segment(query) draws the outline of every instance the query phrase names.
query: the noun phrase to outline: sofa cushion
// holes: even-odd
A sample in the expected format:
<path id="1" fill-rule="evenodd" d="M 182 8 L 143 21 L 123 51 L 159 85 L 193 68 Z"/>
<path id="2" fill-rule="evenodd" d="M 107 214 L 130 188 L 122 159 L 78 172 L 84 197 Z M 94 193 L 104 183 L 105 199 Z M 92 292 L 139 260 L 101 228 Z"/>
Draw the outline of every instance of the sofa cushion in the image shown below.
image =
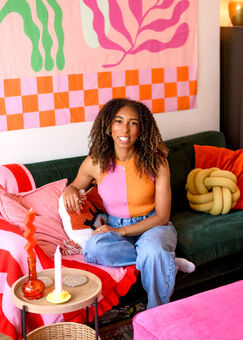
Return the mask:
<path id="1" fill-rule="evenodd" d="M 52 257 L 58 244 L 64 249 L 64 240 L 68 239 L 64 231 L 61 219 L 58 212 L 58 200 L 66 186 L 67 180 L 63 178 L 62 180 L 50 183 L 37 189 L 28 192 L 15 194 L 11 194 L 2 188 L 0 188 L 0 213 L 4 219 L 20 228 L 23 233 L 26 229 L 25 221 L 27 212 L 31 207 L 35 212 L 36 214 L 34 222 L 36 229 L 34 236 L 38 244 L 48 256 Z"/>
<path id="2" fill-rule="evenodd" d="M 191 170 L 195 168 L 195 163 L 194 144 L 202 145 L 225 146 L 225 140 L 224 136 L 221 132 L 215 131 L 206 131 L 190 135 L 176 138 L 165 141 L 165 143 L 169 150 L 168 159 L 169 164 L 170 168 L 171 177 L 172 199 L 172 213 L 175 211 L 181 211 L 189 207 L 186 195 L 185 187 L 187 176 Z"/>
<path id="3" fill-rule="evenodd" d="M 183 210 L 188 207 L 188 202 L 187 202 L 185 186 L 187 178 L 188 173 L 194 168 L 194 148 L 192 143 L 183 143 L 178 145 L 173 146 L 169 149 L 168 160 L 170 169 L 171 177 L 172 205 L 172 211 L 178 211 Z"/>
<path id="4" fill-rule="evenodd" d="M 171 217 L 178 234 L 178 240 L 176 252 L 177 252 L 177 256 L 182 256 L 192 261 L 197 265 L 201 265 L 208 262 L 234 254 L 239 253 L 243 251 L 243 227 L 242 223 L 243 217 L 243 213 L 241 210 L 233 211 L 226 215 L 213 216 L 209 214 L 188 210 L 184 212 L 176 213 Z"/>
<path id="5" fill-rule="evenodd" d="M 70 239 L 79 245 L 84 250 L 87 241 L 92 235 L 93 231 L 98 227 L 106 223 L 107 217 L 105 213 L 105 209 L 101 198 L 98 193 L 97 186 L 94 186 L 85 193 L 81 192 L 79 197 L 80 201 L 79 205 L 80 205 L 81 212 L 79 213 L 71 211 L 65 208 L 65 207 L 62 195 L 59 199 L 59 213 L 62 220 L 63 226 L 66 233 Z"/>
<path id="6" fill-rule="evenodd" d="M 230 171 L 236 175 L 237 179 L 237 184 L 241 193 L 242 193 L 234 209 L 243 209 L 243 149 L 238 150 L 234 151 L 225 148 L 210 146 L 206 146 L 194 145 L 195 153 L 195 168 L 204 168 L 202 169 L 213 167 L 217 167 L 221 169 Z"/>
<path id="7" fill-rule="evenodd" d="M 4 165 L 0 165 L 0 185 L 10 193 L 12 193 L 25 192 L 36 188 L 34 179 L 33 178 L 31 173 L 30 172 L 24 165 L 20 164 L 6 164 Z"/>

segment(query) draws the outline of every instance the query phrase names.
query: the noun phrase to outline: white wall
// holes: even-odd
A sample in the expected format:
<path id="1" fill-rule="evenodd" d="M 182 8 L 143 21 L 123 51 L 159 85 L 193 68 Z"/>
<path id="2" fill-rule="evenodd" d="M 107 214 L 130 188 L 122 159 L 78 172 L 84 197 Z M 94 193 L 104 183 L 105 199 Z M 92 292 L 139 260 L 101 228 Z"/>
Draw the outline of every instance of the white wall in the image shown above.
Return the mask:
<path id="1" fill-rule="evenodd" d="M 228 6 L 229 0 L 220 0 L 220 26 L 230 26 L 232 25 L 230 19 L 228 11 Z"/>
<path id="2" fill-rule="evenodd" d="M 156 119 L 164 140 L 206 130 L 219 130 L 219 16 L 219 0 L 189 0 L 192 1 L 198 1 L 199 31 L 199 73 L 198 96 L 198 108 L 191 110 L 172 112 L 154 115 Z M 30 129 L 0 133 L 0 164 L 15 163 L 24 163 L 68 157 L 87 154 L 88 150 L 87 139 L 92 123 L 93 122 L 86 122 L 61 126 L 36 129 Z"/>

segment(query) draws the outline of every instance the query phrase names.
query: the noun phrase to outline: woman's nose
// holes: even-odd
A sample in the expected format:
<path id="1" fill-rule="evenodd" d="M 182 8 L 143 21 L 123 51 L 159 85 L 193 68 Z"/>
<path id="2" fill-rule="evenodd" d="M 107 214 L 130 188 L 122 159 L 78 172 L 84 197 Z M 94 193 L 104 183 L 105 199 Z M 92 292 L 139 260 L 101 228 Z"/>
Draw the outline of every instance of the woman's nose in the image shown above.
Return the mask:
<path id="1" fill-rule="evenodd" d="M 124 123 L 122 126 L 122 131 L 128 131 L 129 129 L 129 124 L 128 123 Z"/>

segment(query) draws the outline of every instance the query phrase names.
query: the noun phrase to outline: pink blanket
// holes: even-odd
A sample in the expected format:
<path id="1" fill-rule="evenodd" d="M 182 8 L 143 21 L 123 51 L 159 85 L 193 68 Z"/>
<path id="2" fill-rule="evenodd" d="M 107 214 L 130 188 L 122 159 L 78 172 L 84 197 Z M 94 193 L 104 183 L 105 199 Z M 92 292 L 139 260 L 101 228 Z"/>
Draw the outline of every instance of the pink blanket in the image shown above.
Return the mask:
<path id="1" fill-rule="evenodd" d="M 26 240 L 18 228 L 4 220 L 0 218 L 0 331 L 14 339 L 21 339 L 21 311 L 13 305 L 11 298 L 11 285 L 20 277 L 28 273 L 27 260 L 27 255 L 24 247 Z M 102 283 L 102 294 L 98 302 L 98 314 L 101 315 L 119 303 L 119 297 L 125 295 L 128 291 L 132 284 L 136 283 L 137 271 L 135 266 L 131 266 L 116 268 L 87 264 L 84 260 L 82 255 L 77 255 L 73 256 L 63 256 L 63 266 L 82 269 L 93 273 L 101 279 Z M 85 323 L 85 308 L 76 312 L 61 314 L 40 314 L 27 313 L 26 319 L 27 329 L 27 333 L 38 327 L 52 323 L 64 321 L 69 321 Z M 37 271 L 54 267 L 54 261 L 50 258 L 36 245 L 35 249 L 37 256 Z M 94 317 L 94 307 L 90 307 L 90 322 Z"/>

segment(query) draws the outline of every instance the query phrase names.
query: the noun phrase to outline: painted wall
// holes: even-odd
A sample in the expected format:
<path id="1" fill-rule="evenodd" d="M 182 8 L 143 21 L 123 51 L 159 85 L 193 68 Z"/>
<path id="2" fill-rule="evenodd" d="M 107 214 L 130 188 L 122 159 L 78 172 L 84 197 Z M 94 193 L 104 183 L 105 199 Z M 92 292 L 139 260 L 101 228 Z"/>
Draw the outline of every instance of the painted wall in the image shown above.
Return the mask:
<path id="1" fill-rule="evenodd" d="M 220 26 L 231 26 L 230 18 L 229 15 L 228 10 L 228 6 L 229 0 L 220 0 Z"/>
<path id="2" fill-rule="evenodd" d="M 202 131 L 211 130 L 219 130 L 219 25 L 220 17 L 219 0 L 190 0 L 193 1 L 198 1 L 199 31 L 199 74 L 198 97 L 198 109 L 164 113 L 155 115 L 156 120 L 162 135 L 165 140 Z M 1 147 L 0 158 L 0 164 L 15 163 L 27 163 L 88 154 L 88 136 L 93 122 L 86 122 L 74 124 L 36 129 L 31 129 L 0 133 L 0 143 Z"/>

